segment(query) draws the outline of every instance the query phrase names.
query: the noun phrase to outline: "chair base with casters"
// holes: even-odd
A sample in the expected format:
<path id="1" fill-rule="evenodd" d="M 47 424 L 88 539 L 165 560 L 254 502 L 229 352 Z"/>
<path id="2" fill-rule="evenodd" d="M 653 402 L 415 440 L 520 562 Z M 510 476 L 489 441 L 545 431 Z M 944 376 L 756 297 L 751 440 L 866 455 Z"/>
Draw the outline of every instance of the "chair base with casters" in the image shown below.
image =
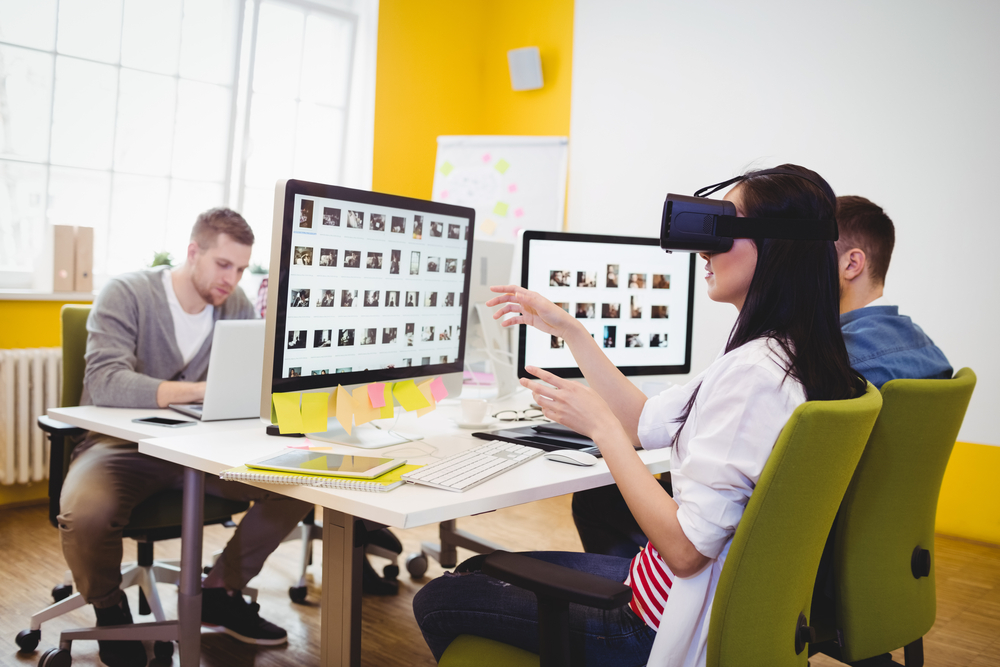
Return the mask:
<path id="1" fill-rule="evenodd" d="M 568 605 L 572 603 L 605 610 L 615 609 L 629 603 L 633 591 L 625 584 L 543 561 L 525 555 L 497 551 L 486 557 L 482 569 L 483 573 L 534 593 L 538 601 L 539 633 L 539 655 L 489 639 L 462 634 L 448 646 L 439 662 L 440 667 L 570 667 Z"/>
<path id="2" fill-rule="evenodd" d="M 410 554 L 406 561 L 407 570 L 412 578 L 419 579 L 424 576 L 428 568 L 430 557 L 446 568 L 454 568 L 458 563 L 458 555 L 457 548 L 461 547 L 472 551 L 478 554 L 487 554 L 497 551 L 503 551 L 504 547 L 457 528 L 457 519 L 439 522 L 439 543 L 421 542 L 421 552 Z"/>
<path id="3" fill-rule="evenodd" d="M 156 541 L 180 538 L 182 511 L 182 490 L 158 493 L 135 507 L 123 532 L 123 537 L 136 540 L 138 561 L 122 566 L 122 590 L 134 585 L 139 586 L 138 615 L 153 615 L 155 622 L 118 626 L 82 628 L 61 632 L 59 648 L 46 651 L 40 658 L 39 667 L 57 667 L 71 664 L 71 643 L 76 640 L 153 640 L 155 656 L 165 659 L 172 655 L 178 634 L 176 622 L 166 621 L 156 584 L 178 585 L 180 570 L 176 561 L 156 561 L 152 550 Z M 38 420 L 39 425 L 50 437 L 49 515 L 51 523 L 58 528 L 59 501 L 65 470 L 68 470 L 70 449 L 67 438 L 80 436 L 84 430 L 42 416 Z M 33 652 L 40 642 L 42 623 L 87 605 L 82 595 L 73 592 L 72 585 L 65 582 L 52 590 L 55 603 L 31 616 L 29 629 L 20 631 L 15 639 L 20 652 Z M 250 503 L 206 495 L 204 509 L 204 525 L 232 523 L 232 516 L 247 511 Z"/>
<path id="4" fill-rule="evenodd" d="M 289 596 L 292 602 L 300 604 L 305 602 L 308 590 L 307 573 L 312 561 L 313 540 L 322 540 L 322 524 L 316 522 L 314 509 L 302 521 L 291 533 L 284 538 L 283 542 L 301 541 L 302 549 L 300 575 L 297 584 L 289 587 Z M 383 577 L 388 582 L 396 582 L 399 574 L 398 558 L 403 548 L 401 542 L 391 533 L 387 527 L 369 522 L 365 522 L 367 529 L 365 551 L 367 555 L 373 555 L 390 561 L 383 569 Z"/>

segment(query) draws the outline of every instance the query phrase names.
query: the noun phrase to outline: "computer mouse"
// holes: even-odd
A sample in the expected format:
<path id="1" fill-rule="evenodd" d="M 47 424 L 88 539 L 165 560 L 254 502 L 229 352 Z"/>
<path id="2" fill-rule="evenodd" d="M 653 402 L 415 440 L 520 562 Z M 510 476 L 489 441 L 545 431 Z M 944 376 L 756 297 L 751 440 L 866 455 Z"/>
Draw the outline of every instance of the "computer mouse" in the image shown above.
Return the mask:
<path id="1" fill-rule="evenodd" d="M 568 464 L 582 466 L 591 466 L 597 463 L 599 459 L 588 453 L 575 450 L 559 450 L 547 452 L 543 455 L 547 460 Z"/>

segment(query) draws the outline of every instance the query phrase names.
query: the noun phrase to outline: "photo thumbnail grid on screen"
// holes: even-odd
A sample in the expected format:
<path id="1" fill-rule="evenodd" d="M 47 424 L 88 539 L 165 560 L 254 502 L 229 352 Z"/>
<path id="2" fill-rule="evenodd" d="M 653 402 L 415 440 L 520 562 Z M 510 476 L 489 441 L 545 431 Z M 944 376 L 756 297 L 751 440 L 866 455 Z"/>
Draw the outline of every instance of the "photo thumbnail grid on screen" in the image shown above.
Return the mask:
<path id="1" fill-rule="evenodd" d="M 282 348 L 281 377 L 286 378 L 452 363 L 458 359 L 465 291 L 469 222 L 464 218 L 295 193 L 286 301 L 284 330 L 277 332 L 275 345 Z"/>
<path id="2" fill-rule="evenodd" d="M 647 369 L 678 368 L 690 363 L 688 337 L 690 312 L 692 255 L 685 253 L 666 254 L 653 239 L 547 232 L 528 232 L 524 239 L 522 276 L 526 288 L 539 293 L 578 319 L 617 366 L 642 372 Z M 577 365 L 563 339 L 523 326 L 519 366 L 532 365 L 548 369 L 567 369 L 568 376 L 575 376 Z"/>

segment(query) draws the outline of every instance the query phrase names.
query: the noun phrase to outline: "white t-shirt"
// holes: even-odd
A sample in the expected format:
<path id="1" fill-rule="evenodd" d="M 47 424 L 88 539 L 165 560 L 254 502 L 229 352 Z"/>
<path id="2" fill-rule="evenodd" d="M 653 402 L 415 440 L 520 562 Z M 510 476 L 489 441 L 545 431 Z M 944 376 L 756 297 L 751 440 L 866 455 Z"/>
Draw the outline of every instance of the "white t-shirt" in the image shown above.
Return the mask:
<path id="1" fill-rule="evenodd" d="M 671 456 L 671 479 L 680 527 L 699 552 L 714 560 L 697 574 L 686 578 L 675 577 L 663 612 L 648 664 L 658 666 L 694 667 L 705 664 L 708 629 L 716 587 L 737 526 L 776 441 L 793 411 L 807 399 L 802 384 L 785 376 L 786 358 L 778 343 L 759 338 L 717 358 L 707 369 L 684 386 L 676 385 L 646 401 L 637 430 L 643 449 L 668 448 L 679 425 L 676 421 L 697 385 L 702 386 Z"/>
<path id="2" fill-rule="evenodd" d="M 163 270 L 162 274 L 163 282 L 172 317 L 177 347 L 186 365 L 200 349 L 206 339 L 212 332 L 214 324 L 214 306 L 208 303 L 200 313 L 190 314 L 184 311 L 174 292 L 170 270 Z"/>

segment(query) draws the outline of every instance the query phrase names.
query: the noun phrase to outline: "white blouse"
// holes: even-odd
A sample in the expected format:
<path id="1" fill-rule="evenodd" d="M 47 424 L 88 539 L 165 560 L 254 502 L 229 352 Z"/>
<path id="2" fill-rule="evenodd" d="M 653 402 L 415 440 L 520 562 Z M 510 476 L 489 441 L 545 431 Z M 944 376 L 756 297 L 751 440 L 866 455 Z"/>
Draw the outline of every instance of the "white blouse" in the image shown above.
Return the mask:
<path id="1" fill-rule="evenodd" d="M 802 384 L 786 375 L 787 358 L 776 341 L 759 338 L 717 358 L 705 371 L 683 386 L 674 386 L 645 402 L 637 432 L 643 449 L 669 447 L 679 426 L 676 421 L 699 383 L 701 388 L 671 456 L 671 478 L 681 529 L 699 552 L 712 560 L 700 573 L 686 578 L 676 577 L 666 603 L 648 665 L 695 667 L 706 664 L 706 646 L 713 599 L 734 531 L 778 437 L 793 411 L 807 399 Z"/>

